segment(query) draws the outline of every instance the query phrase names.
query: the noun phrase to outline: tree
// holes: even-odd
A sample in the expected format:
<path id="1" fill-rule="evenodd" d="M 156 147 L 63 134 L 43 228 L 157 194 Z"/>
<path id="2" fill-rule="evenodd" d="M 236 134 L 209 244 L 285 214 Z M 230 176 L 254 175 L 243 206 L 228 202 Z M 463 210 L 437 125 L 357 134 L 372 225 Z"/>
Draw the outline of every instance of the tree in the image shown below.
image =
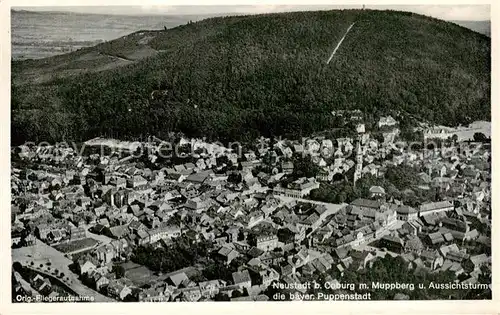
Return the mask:
<path id="1" fill-rule="evenodd" d="M 128 294 L 124 299 L 123 301 L 126 302 L 137 302 L 137 299 L 135 295 L 133 294 Z"/>
<path id="2" fill-rule="evenodd" d="M 375 133 L 373 136 L 373 137 L 377 142 L 382 143 L 384 142 L 384 138 L 382 133 L 378 132 L 380 133 Z"/>
<path id="3" fill-rule="evenodd" d="M 236 184 L 241 183 L 242 179 L 242 175 L 239 173 L 235 173 L 233 172 L 229 174 L 228 178 L 228 182 Z"/>
<path id="4" fill-rule="evenodd" d="M 391 183 L 400 190 L 404 190 L 412 187 L 419 184 L 420 180 L 417 172 L 413 167 L 406 165 L 401 165 L 397 166 L 393 166 L 389 167 L 388 168 L 385 175 L 385 179 Z"/>
<path id="5" fill-rule="evenodd" d="M 206 265 L 204 269 L 203 270 L 203 276 L 209 280 L 213 280 L 220 279 L 227 281 L 232 280 L 232 272 L 228 267 L 227 265 L 222 262 L 221 262 L 214 260 L 210 260 Z"/>
<path id="6" fill-rule="evenodd" d="M 13 263 L 12 267 L 14 271 L 18 271 L 18 272 L 22 271 L 23 267 L 22 267 L 21 263 L 16 261 L 16 262 Z"/>
<path id="7" fill-rule="evenodd" d="M 310 155 L 308 155 L 304 157 L 299 155 L 300 156 L 296 156 L 293 162 L 294 164 L 294 168 L 292 176 L 294 178 L 298 178 L 305 177 L 309 178 L 314 177 L 319 173 L 319 166 L 314 163 L 313 163 L 312 159 Z"/>
<path id="8" fill-rule="evenodd" d="M 218 165 L 219 167 L 225 164 L 226 165 L 228 165 L 230 161 L 229 160 L 227 156 L 225 155 L 223 155 L 216 158 L 217 167 Z"/>
<path id="9" fill-rule="evenodd" d="M 230 297 L 227 295 L 223 293 L 219 293 L 221 292 L 217 293 L 214 297 L 214 300 L 217 301 L 230 301 Z"/>
<path id="10" fill-rule="evenodd" d="M 485 133 L 478 132 L 476 133 L 474 133 L 473 138 L 475 142 L 485 142 L 489 139 L 483 134 Z"/>
<path id="11" fill-rule="evenodd" d="M 116 276 L 117 279 L 122 278 L 125 274 L 125 270 L 123 266 L 121 265 L 114 265 L 112 268 L 112 272 L 114 272 Z"/>
<path id="12" fill-rule="evenodd" d="M 327 183 L 321 183 L 319 188 L 311 191 L 310 199 L 320 201 L 331 203 L 348 203 L 354 200 L 359 197 L 359 193 L 355 190 L 352 181 L 343 180 L 343 181 L 331 184 Z"/>

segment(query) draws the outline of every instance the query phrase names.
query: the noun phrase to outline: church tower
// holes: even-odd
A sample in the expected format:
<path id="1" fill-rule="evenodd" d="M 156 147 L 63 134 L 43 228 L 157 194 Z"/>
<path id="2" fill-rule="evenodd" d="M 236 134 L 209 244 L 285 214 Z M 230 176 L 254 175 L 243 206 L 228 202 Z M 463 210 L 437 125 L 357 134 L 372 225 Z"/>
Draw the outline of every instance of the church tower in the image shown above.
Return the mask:
<path id="1" fill-rule="evenodd" d="M 354 187 L 356 183 L 361 177 L 363 165 L 363 151 L 361 146 L 361 142 L 358 136 L 356 147 L 356 163 L 354 175 Z"/>

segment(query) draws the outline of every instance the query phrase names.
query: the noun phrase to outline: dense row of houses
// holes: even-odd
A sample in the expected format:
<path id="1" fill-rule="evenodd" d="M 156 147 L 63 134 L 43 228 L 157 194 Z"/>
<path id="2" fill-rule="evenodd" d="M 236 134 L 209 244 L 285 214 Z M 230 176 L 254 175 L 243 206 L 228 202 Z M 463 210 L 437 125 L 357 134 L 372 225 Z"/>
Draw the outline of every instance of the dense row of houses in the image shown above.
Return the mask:
<path id="1" fill-rule="evenodd" d="M 13 243 L 29 246 L 35 237 L 51 245 L 86 239 L 90 232 L 109 239 L 76 262 L 78 272 L 92 288 L 118 300 L 134 299 L 141 301 L 187 301 L 210 300 L 221 294 L 237 300 L 264 300 L 269 298 L 263 294 L 272 282 L 301 283 L 310 275 L 335 269 L 341 274 L 347 268 L 369 268 L 383 247 L 390 255 L 400 255 L 414 268 L 431 271 L 448 270 L 477 279 L 482 265 L 490 266 L 488 254 L 467 254 L 466 242 L 475 241 L 487 244 L 488 236 L 477 230 L 471 222 L 479 222 L 486 228 L 490 223 L 490 195 L 488 151 L 471 149 L 446 159 L 437 151 L 427 155 L 402 151 L 394 141 L 396 123 L 390 116 L 379 121 L 379 127 L 388 128 L 383 143 L 371 138 L 361 129 L 358 139 L 342 138 L 334 141 L 320 137 L 298 141 L 260 139 L 258 148 L 246 151 L 240 159 L 233 150 L 199 140 L 181 139 L 182 145 L 193 148 L 193 159 L 189 162 L 150 169 L 130 158 L 94 156 L 82 157 L 67 149 L 22 148 L 19 157 L 41 164 L 37 169 L 13 169 L 12 182 L 13 203 L 12 210 Z M 190 272 L 177 271 L 160 279 L 153 277 L 146 289 L 126 277 L 116 279 L 111 271 L 113 264 L 128 261 L 134 248 L 144 245 L 169 247 L 180 236 L 195 242 L 209 239 L 214 245 L 213 257 L 228 265 L 237 259 L 243 263 L 230 279 L 208 279 L 204 281 L 193 281 Z M 427 171 L 419 174 L 429 187 L 439 187 L 445 194 L 444 201 L 424 203 L 415 208 L 388 197 L 381 186 L 371 186 L 369 198 L 353 200 L 350 204 L 332 205 L 303 201 L 325 181 L 331 182 L 336 174 L 344 175 L 353 167 L 360 175 L 383 176 L 387 166 L 404 164 L 415 166 L 425 164 Z M 299 154 L 310 155 L 321 171 L 316 177 L 282 181 L 294 172 L 293 156 Z M 332 153 L 332 157 L 326 158 L 317 152 Z M 272 171 L 264 171 L 264 165 Z"/>

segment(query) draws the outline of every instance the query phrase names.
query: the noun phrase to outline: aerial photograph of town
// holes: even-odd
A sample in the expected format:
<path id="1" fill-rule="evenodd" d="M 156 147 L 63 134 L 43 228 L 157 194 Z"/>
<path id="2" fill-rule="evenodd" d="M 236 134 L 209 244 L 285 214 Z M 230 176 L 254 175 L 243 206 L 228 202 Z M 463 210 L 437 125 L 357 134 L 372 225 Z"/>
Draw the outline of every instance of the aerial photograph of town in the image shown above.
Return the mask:
<path id="1" fill-rule="evenodd" d="M 93 302 L 311 301 L 416 300 L 492 300 L 491 226 L 491 50 L 489 5 L 451 6 L 242 6 L 237 6 L 119 7 L 14 7 L 10 10 L 12 43 L 11 74 L 11 271 L 12 303 Z"/>

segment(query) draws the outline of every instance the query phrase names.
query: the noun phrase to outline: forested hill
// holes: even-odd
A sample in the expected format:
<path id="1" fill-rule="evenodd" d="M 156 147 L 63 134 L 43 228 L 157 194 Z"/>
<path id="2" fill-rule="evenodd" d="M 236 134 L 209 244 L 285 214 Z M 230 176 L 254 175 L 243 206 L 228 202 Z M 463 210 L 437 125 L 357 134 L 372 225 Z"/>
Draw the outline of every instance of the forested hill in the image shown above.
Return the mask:
<path id="1" fill-rule="evenodd" d="M 454 24 L 416 14 L 392 11 L 346 10 L 338 11 L 302 12 L 248 16 L 213 18 L 167 30 L 138 32 L 120 39 L 65 55 L 39 60 L 12 62 L 12 141 L 16 143 L 41 140 L 49 141 L 86 139 L 100 135 L 127 138 L 150 134 L 161 136 L 170 131 L 181 131 L 190 136 L 203 136 L 225 140 L 243 140 L 262 135 L 304 136 L 314 132 L 339 127 L 341 122 L 330 114 L 333 109 L 362 109 L 369 121 L 389 112 L 401 112 L 443 125 L 455 125 L 481 119 L 490 120 L 490 38 Z M 330 63 L 326 62 L 345 31 L 353 23 L 355 23 Z"/>

